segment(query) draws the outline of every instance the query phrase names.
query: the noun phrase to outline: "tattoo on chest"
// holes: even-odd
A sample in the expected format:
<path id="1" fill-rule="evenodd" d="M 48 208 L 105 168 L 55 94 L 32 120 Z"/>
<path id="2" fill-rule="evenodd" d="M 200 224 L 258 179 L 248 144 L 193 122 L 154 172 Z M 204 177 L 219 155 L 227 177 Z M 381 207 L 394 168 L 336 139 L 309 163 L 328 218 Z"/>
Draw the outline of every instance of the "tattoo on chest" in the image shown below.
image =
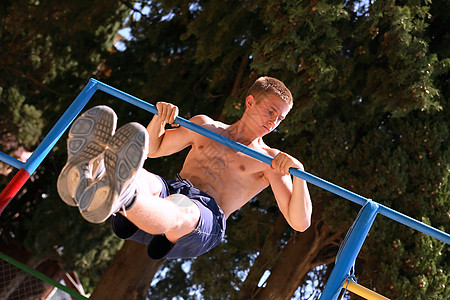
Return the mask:
<path id="1" fill-rule="evenodd" d="M 223 172 L 232 166 L 236 159 L 234 156 L 235 154 L 232 150 L 216 142 L 210 141 L 206 143 L 199 146 L 198 149 L 199 152 L 195 159 L 198 166 L 200 168 L 203 170 L 205 176 L 209 176 L 212 180 L 218 180 L 222 172 Z"/>

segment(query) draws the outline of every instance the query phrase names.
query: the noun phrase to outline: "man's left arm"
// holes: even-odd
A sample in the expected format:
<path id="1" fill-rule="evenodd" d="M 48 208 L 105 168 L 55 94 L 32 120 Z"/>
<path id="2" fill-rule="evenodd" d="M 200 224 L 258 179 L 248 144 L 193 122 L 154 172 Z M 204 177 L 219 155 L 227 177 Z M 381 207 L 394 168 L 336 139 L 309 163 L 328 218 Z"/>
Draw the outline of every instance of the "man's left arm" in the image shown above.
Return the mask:
<path id="1" fill-rule="evenodd" d="M 295 230 L 303 232 L 311 225 L 312 204 L 306 181 L 295 176 L 291 177 L 289 173 L 289 168 L 296 168 L 304 171 L 303 165 L 295 158 L 283 152 L 279 152 L 273 159 L 272 163 L 272 167 L 267 176 L 280 210 L 291 227 Z"/>

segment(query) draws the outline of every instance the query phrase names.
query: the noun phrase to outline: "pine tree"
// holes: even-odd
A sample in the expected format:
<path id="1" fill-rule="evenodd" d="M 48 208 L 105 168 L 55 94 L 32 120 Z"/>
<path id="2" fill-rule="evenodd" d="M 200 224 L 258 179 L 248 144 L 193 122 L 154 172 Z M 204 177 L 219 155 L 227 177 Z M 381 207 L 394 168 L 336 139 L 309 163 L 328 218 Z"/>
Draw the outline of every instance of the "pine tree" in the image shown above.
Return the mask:
<path id="1" fill-rule="evenodd" d="M 97 1 L 94 6 L 92 1 L 22 1 L 3 1 L 0 5 L 0 37 L 2 42 L 0 48 L 0 101 L 2 109 L 0 113 L 1 139 L 1 151 L 11 155 L 19 146 L 32 151 L 71 103 L 89 78 L 93 77 L 101 58 L 111 49 L 114 36 L 129 10 L 127 1 Z M 57 176 L 67 157 L 65 149 L 65 138 L 63 138 L 4 211 L 0 220 L 1 236 L 7 247 L 18 241 L 31 257 L 16 257 L 23 262 L 36 261 L 48 259 L 58 263 L 64 271 L 82 270 L 86 287 L 90 277 L 97 278 L 102 274 L 89 273 L 90 268 L 104 268 L 122 242 L 112 237 L 109 226 L 93 227 L 85 224 L 75 211 L 70 210 L 62 204 L 55 187 Z M 2 190 L 16 172 L 0 177 Z"/>
<path id="2" fill-rule="evenodd" d="M 153 14 L 132 25 L 150 30 L 152 38 L 143 37 L 143 30 L 129 46 L 144 44 L 154 62 L 165 63 L 163 69 L 151 68 L 154 81 L 158 81 L 160 72 L 176 67 L 180 71 L 177 76 L 158 84 L 163 89 L 175 85 L 180 89 L 190 87 L 181 99 L 176 90 L 162 93 L 195 113 L 200 101 L 208 106 L 208 95 L 219 95 L 215 110 L 223 105 L 224 119 L 231 122 L 242 113 L 241 99 L 246 89 L 257 76 L 268 74 L 282 79 L 291 89 L 298 100 L 288 118 L 268 142 L 300 158 L 310 172 L 421 220 L 431 218 L 420 207 L 432 200 L 446 170 L 442 162 L 447 160 L 448 155 L 442 78 L 448 71 L 446 57 L 436 55 L 429 47 L 430 3 L 421 1 L 402 3 L 391 1 L 377 1 L 369 5 L 354 2 L 314 1 L 310 3 L 241 1 L 218 3 L 214 1 L 191 3 L 171 1 L 151 4 L 157 8 Z M 192 262 L 192 281 L 206 298 L 215 296 L 240 298 L 257 297 L 263 299 L 275 291 L 278 298 L 290 298 L 298 287 L 308 278 L 307 271 L 323 264 L 320 287 L 331 267 L 338 246 L 356 216 L 358 207 L 321 190 L 311 187 L 315 208 L 312 232 L 294 235 L 288 228 L 276 231 L 277 241 L 266 239 L 254 240 L 255 234 L 266 232 L 272 238 L 275 233 L 260 226 L 249 226 L 248 215 L 272 225 L 279 216 L 274 211 L 273 197 L 262 195 L 229 219 L 227 242 L 212 252 Z M 372 280 L 375 266 L 370 263 L 380 262 L 380 254 L 390 251 L 394 235 L 413 245 L 408 229 L 379 217 L 376 222 L 361 256 L 360 282 L 394 298 L 414 294 L 423 288 L 416 284 L 425 273 L 401 273 L 401 278 L 390 277 L 390 282 L 411 282 L 394 288 L 384 286 L 385 280 Z M 170 52 L 158 50 L 165 43 L 159 38 L 161 33 L 182 23 L 180 38 L 169 46 Z M 212 268 L 214 264 L 223 280 L 209 280 L 205 273 Z M 272 272 L 264 288 L 256 286 L 266 270 Z M 397 260 L 404 261 L 420 249 L 410 250 L 397 255 Z M 377 273 L 382 279 L 389 270 L 391 256 L 384 256 L 386 269 Z M 192 78 L 206 83 L 200 98 Z M 252 214 L 255 210 L 266 211 L 260 219 Z M 297 255 L 311 249 L 312 253 L 305 259 Z M 445 294 L 445 290 L 434 289 L 435 298 Z M 189 79 L 183 87 L 179 87 L 178 80 L 185 80 L 181 73 Z M 244 223 L 245 230 L 234 230 L 240 222 Z M 441 220 L 431 224 L 438 227 L 446 223 Z M 241 82 L 238 89 L 232 89 L 239 78 Z M 436 286 L 447 280 L 445 274 Z M 289 281 L 284 280 L 283 273 L 289 277 Z M 441 205 L 436 211 L 446 210 Z M 239 74 L 244 65 L 244 75 Z"/>
<path id="3" fill-rule="evenodd" d="M 115 15 L 108 19 L 97 6 L 90 11 L 69 16 L 102 16 L 79 25 L 80 30 L 63 28 L 60 17 L 52 19 L 58 26 L 49 27 L 63 32 L 51 39 L 47 27 L 44 41 L 36 41 L 37 45 L 59 45 L 59 64 L 68 68 L 40 74 L 42 64 L 30 71 L 41 84 L 38 88 L 33 81 L 12 75 L 2 77 L 2 95 L 7 95 L 5 79 L 12 80 L 27 104 L 41 108 L 50 121 L 69 104 L 66 95 L 76 93 L 100 61 L 105 72 L 96 73 L 102 81 L 152 103 L 165 99 L 177 104 L 183 117 L 203 113 L 225 122 L 234 122 L 243 112 L 242 100 L 246 90 L 259 75 L 279 77 L 292 90 L 295 100 L 294 108 L 276 132 L 266 138 L 268 144 L 293 155 L 303 162 L 307 171 L 447 232 L 449 199 L 448 180 L 449 159 L 448 100 L 450 93 L 447 80 L 449 69 L 446 1 L 404 1 L 380 0 L 372 2 L 319 0 L 311 1 L 171 1 L 141 1 L 139 6 L 128 5 L 133 12 L 125 25 L 131 28 L 132 40 L 126 42 L 126 51 L 108 53 L 95 47 L 107 45 L 103 32 L 113 33 L 120 17 Z M 226 240 L 214 250 L 194 260 L 166 261 L 157 277 L 159 282 L 150 289 L 151 297 L 165 299 L 174 296 L 231 299 L 290 299 L 294 294 L 301 298 L 307 297 L 307 284 L 321 290 L 332 268 L 338 247 L 361 207 L 309 184 L 314 206 L 313 224 L 307 232 L 300 234 L 292 231 L 279 213 L 271 192 L 265 191 L 228 219 Z M 357 260 L 356 274 L 359 283 L 393 299 L 441 299 L 449 296 L 448 272 L 449 248 L 445 244 L 379 215 Z M 54 253 L 53 245 L 65 247 L 60 261 L 71 268 L 104 268 L 120 244 L 107 227 L 86 225 L 75 212 L 61 203 L 54 188 L 55 175 L 63 165 L 63 141 L 35 177 L 40 180 L 27 186 L 28 213 L 19 201 L 12 211 L 21 211 L 21 217 L 2 229 L 6 230 L 15 225 L 14 233 L 23 238 L 27 229 L 47 221 L 49 215 L 69 217 L 70 235 L 57 217 L 49 222 L 50 227 L 39 228 L 36 237 L 28 235 L 24 245 L 43 256 Z M 111 105 L 118 113 L 120 122 L 137 121 L 146 124 L 153 116 L 100 93 L 90 102 Z M 182 167 L 183 154 L 147 161 L 146 168 L 151 171 L 162 170 L 159 175 L 172 176 Z M 97 281 L 101 274 L 89 270 L 84 275 L 85 280 Z M 39 20 L 45 10 L 37 10 L 30 15 Z M 49 94 L 59 100 L 54 102 L 44 100 Z M 86 59 L 87 49 L 94 49 Z M 1 219 L 9 222 L 13 215 Z M 71 241 L 83 241 L 74 246 Z M 9 37 L 4 29 L 1 36 Z"/>

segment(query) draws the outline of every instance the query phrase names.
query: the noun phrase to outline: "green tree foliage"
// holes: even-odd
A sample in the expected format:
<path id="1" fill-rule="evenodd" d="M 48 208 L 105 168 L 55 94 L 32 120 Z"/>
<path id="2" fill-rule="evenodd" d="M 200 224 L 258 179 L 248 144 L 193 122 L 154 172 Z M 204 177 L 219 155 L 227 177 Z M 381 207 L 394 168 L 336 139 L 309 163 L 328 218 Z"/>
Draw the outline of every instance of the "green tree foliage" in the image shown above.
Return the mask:
<path id="1" fill-rule="evenodd" d="M 26 4 L 33 13 L 22 12 L 15 3 L 1 4 L 10 10 L 5 16 L 17 14 L 20 23 L 4 22 L 8 26 L 21 26 L 27 30 L 15 30 L 25 38 L 44 18 L 44 8 L 48 9 L 48 22 L 30 43 L 16 49 L 31 49 L 26 53 L 59 53 L 38 59 L 16 55 L 0 56 L 3 65 L 15 63 L 20 72 L 0 75 L 2 95 L 12 95 L 8 88 L 14 85 L 27 104 L 38 107 L 52 120 L 56 114 L 67 107 L 72 98 L 64 96 L 75 93 L 101 62 L 97 77 L 109 84 L 152 103 L 163 99 L 177 104 L 183 117 L 203 113 L 226 122 L 232 122 L 242 114 L 244 93 L 258 76 L 267 75 L 281 78 L 292 91 L 295 99 L 294 109 L 276 132 L 267 137 L 268 144 L 292 154 L 303 162 L 307 171 L 449 233 L 449 198 L 448 171 L 450 167 L 448 98 L 450 94 L 447 78 L 449 73 L 448 1 L 396 1 L 392 0 L 356 1 L 317 0 L 311 1 L 210 0 L 190 1 L 168 0 L 164 1 L 137 1 L 124 25 L 130 27 L 132 37 L 122 52 L 105 53 L 120 17 L 120 3 L 100 5 L 87 2 L 80 4 Z M 310 185 L 314 206 L 314 220 L 311 230 L 301 235 L 292 232 L 279 214 L 270 191 L 263 193 L 229 218 L 226 241 L 210 253 L 191 261 L 168 261 L 150 290 L 151 297 L 165 299 L 175 296 L 229 299 L 261 298 L 276 285 L 283 283 L 279 272 L 299 276 L 280 298 L 290 299 L 299 285 L 297 297 L 306 298 L 308 280 L 319 279 L 319 287 L 323 287 L 339 244 L 361 207 Z M 379 215 L 357 260 L 356 271 L 358 282 L 393 299 L 444 299 L 449 297 L 449 247 L 445 244 Z M 118 241 L 110 238 L 107 228 L 83 224 L 74 210 L 64 206 L 58 198 L 54 187 L 55 177 L 64 160 L 56 151 L 38 176 L 41 181 L 27 184 L 27 202 L 12 203 L 12 212 L 21 211 L 20 217 L 2 214 L 2 223 L 13 222 L 4 228 L 10 230 L 13 224 L 19 240 L 24 239 L 24 230 L 51 217 L 50 227 L 43 227 L 35 239 L 28 234 L 24 244 L 40 255 L 56 254 L 53 246 L 64 247 L 60 260 L 70 267 L 102 266 L 112 254 L 103 248 L 115 248 Z M 135 120 L 147 124 L 151 115 L 102 95 L 96 95 L 92 103 L 110 104 L 119 114 L 119 123 Z M 171 176 L 182 167 L 182 154 L 173 157 L 148 160 L 145 167 L 164 176 Z M 62 26 L 61 10 L 74 21 L 74 27 Z M 18 43 L 5 27 L 0 36 L 14 45 Z M 257 285 L 265 271 L 272 272 L 264 285 Z M 300 246 L 303 252 L 287 257 L 289 250 Z M 299 259 L 305 261 L 302 271 L 295 272 Z M 69 227 L 58 227 L 64 218 L 69 220 Z M 314 255 L 301 257 L 309 248 L 314 249 Z M 95 270 L 85 273 L 95 281 Z M 49 58 L 55 59 L 55 64 L 48 67 Z"/>
<path id="2" fill-rule="evenodd" d="M 1 137 L 2 150 L 11 154 L 12 150 L 16 150 L 19 145 L 29 148 L 37 143 L 43 127 L 42 112 L 37 110 L 35 106 L 25 103 L 25 97 L 21 95 L 18 89 L 14 87 L 4 90 L 0 88 L 0 99 L 6 110 L 0 121 L 2 128 Z"/>
<path id="3" fill-rule="evenodd" d="M 11 155 L 20 146 L 31 152 L 71 103 L 88 79 L 93 76 L 102 59 L 112 47 L 113 38 L 128 12 L 131 4 L 127 1 L 2 1 L 0 6 L 0 103 L 1 151 Z M 60 201 L 55 188 L 56 178 L 66 159 L 65 146 L 65 138 L 63 138 L 3 213 L 0 220 L 0 233 L 3 241 L 14 240 L 23 245 L 25 249 L 32 253 L 32 261 L 47 258 L 59 261 L 61 266 L 67 270 L 81 270 L 85 285 L 91 279 L 99 278 L 102 272 L 100 266 L 104 267 L 120 244 L 118 240 L 112 237 L 109 226 L 96 227 L 85 224 L 76 212 L 65 207 Z M 2 190 L 16 172 L 6 176 L 1 176 L 0 181 Z M 96 266 L 98 270 L 90 273 Z"/>
<path id="4" fill-rule="evenodd" d="M 1 28 L 0 33 L 1 44 L 0 51 L 0 73 L 1 102 L 9 111 L 2 111 L 2 136 L 11 132 L 14 136 L 19 130 L 19 144 L 30 150 L 41 136 L 43 125 L 48 129 L 67 107 L 82 86 L 96 69 L 100 61 L 100 57 L 110 49 L 116 32 L 128 10 L 125 1 L 117 1 L 113 3 L 106 1 L 93 3 L 89 1 L 76 2 L 64 1 L 3 1 L 0 10 Z M 48 124 L 43 122 L 41 115 L 44 111 Z M 24 130 L 29 126 L 33 130 Z M 18 117 L 23 120 L 18 122 Z"/>
<path id="5" fill-rule="evenodd" d="M 181 112 L 198 113 L 211 112 L 230 122 L 242 113 L 242 98 L 246 89 L 257 76 L 268 74 L 282 79 L 293 90 L 296 100 L 293 110 L 278 132 L 269 137 L 271 143 L 299 158 L 310 172 L 444 230 L 448 231 L 448 202 L 435 200 L 448 168 L 448 124 L 445 77 L 448 73 L 448 53 L 443 45 L 449 42 L 442 30 L 448 22 L 439 7 L 443 5 L 441 1 L 376 1 L 372 4 L 356 1 L 280 1 L 276 2 L 244 1 L 199 1 L 188 3 L 184 1 L 162 1 L 150 3 L 150 13 L 129 21 L 134 39 L 127 44 L 127 50 L 117 56 L 127 58 L 130 71 L 140 65 L 145 77 L 129 76 L 157 99 L 168 98 L 181 106 Z M 379 216 L 361 254 L 360 282 L 396 299 L 425 293 L 421 278 L 429 276 L 423 269 L 404 270 L 409 257 L 422 257 L 429 250 L 417 241 L 427 238 L 407 228 Z M 210 254 L 195 260 L 192 265 L 193 279 L 204 295 L 219 295 L 226 298 L 239 289 L 261 248 L 265 240 L 255 243 L 253 238 L 263 227 L 248 226 L 254 221 L 269 222 L 277 215 L 266 214 L 273 206 L 273 199 L 260 195 L 253 206 L 244 208 L 229 220 L 227 242 Z M 356 216 L 358 208 L 341 199 L 312 187 L 316 216 L 335 232 L 344 234 Z M 443 273 L 427 291 L 426 298 L 438 298 L 446 294 L 448 248 L 433 239 L 433 255 L 428 256 L 440 265 Z M 212 266 L 218 266 L 217 272 L 223 280 L 207 279 Z M 392 250 L 393 241 L 403 244 L 404 252 Z M 246 224 L 245 230 L 234 230 L 235 220 Z M 261 218 L 246 212 L 253 209 L 264 212 Z M 290 234 L 278 241 L 279 248 L 283 247 Z M 275 260 L 267 265 L 268 271 L 277 264 Z M 392 260 L 397 261 L 398 272 L 393 270 Z M 233 89 L 236 80 L 241 81 L 237 90 Z M 136 56 L 142 44 L 145 50 Z M 199 82 L 204 86 L 199 94 Z M 316 259 L 326 261 L 320 254 Z M 160 89 L 152 89 L 155 83 Z"/>

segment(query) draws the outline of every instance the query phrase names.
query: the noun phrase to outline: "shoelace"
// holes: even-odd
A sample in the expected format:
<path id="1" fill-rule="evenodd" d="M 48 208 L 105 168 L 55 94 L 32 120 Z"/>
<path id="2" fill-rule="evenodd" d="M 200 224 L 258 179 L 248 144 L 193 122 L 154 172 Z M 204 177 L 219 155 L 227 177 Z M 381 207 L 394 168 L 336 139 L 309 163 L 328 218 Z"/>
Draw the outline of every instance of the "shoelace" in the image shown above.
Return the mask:
<path id="1" fill-rule="evenodd" d="M 84 174 L 86 178 L 92 178 L 91 168 L 90 168 L 88 163 L 81 165 L 81 168 L 84 172 L 86 174 Z"/>
<path id="2" fill-rule="evenodd" d="M 94 181 L 96 181 L 102 178 L 106 171 L 106 168 L 103 162 L 101 161 L 96 163 L 98 163 L 98 166 L 96 171 L 95 169 L 96 174 L 94 178 L 93 175 L 93 167 L 88 163 L 86 163 L 81 166 L 81 168 L 84 172 L 84 176 L 89 180 L 93 182 Z"/>

